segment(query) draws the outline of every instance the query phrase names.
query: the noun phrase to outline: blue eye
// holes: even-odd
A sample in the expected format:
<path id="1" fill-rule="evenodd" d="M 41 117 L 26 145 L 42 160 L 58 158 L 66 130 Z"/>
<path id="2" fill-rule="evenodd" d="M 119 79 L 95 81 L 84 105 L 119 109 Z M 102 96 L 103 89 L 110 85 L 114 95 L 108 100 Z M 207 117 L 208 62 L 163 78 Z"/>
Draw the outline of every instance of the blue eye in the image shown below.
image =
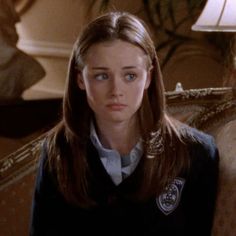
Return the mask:
<path id="1" fill-rule="evenodd" d="M 99 81 L 105 80 L 108 79 L 108 75 L 104 73 L 100 74 L 98 74 L 94 76 L 95 79 Z"/>
<path id="2" fill-rule="evenodd" d="M 127 81 L 131 81 L 135 80 L 137 76 L 135 74 L 129 73 L 131 74 L 127 74 L 126 73 L 125 78 Z"/>

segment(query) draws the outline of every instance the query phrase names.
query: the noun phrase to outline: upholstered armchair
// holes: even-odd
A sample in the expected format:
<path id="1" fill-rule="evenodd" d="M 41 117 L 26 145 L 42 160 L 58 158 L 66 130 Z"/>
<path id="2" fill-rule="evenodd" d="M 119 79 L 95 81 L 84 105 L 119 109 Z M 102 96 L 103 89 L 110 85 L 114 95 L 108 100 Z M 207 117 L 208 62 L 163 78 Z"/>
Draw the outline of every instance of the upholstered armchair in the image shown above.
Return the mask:
<path id="1" fill-rule="evenodd" d="M 220 158 L 219 186 L 215 212 L 214 222 L 212 235 L 215 236 L 224 236 L 222 235 L 232 236 L 236 235 L 236 226 L 235 222 L 236 210 L 236 99 L 232 88 L 208 88 L 206 89 L 188 90 L 177 92 L 169 92 L 166 94 L 169 107 L 169 111 L 172 115 L 189 124 L 214 136 L 217 145 L 219 150 Z"/>
<path id="2" fill-rule="evenodd" d="M 186 90 L 179 90 L 166 93 L 166 97 L 168 106 L 168 112 L 178 119 L 198 128 L 214 136 L 219 149 L 220 157 L 220 177 L 218 194 L 212 235 L 217 236 L 227 235 L 228 236 L 236 236 L 236 230 L 235 218 L 236 214 L 236 120 L 236 100 L 232 88 L 213 88 Z M 16 151 L 0 160 L 0 235 L 8 236 L 13 235 L 28 235 L 28 229 L 30 214 L 31 201 L 34 185 L 35 174 L 37 169 L 39 152 L 40 147 L 45 135 L 45 133 Z"/>

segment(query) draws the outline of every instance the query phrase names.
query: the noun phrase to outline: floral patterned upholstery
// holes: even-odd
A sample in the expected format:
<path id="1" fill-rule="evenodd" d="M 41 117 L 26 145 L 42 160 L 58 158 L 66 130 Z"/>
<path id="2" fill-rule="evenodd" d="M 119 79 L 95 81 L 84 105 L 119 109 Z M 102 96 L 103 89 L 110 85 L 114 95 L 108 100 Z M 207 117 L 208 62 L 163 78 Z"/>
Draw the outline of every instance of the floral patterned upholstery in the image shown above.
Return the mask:
<path id="1" fill-rule="evenodd" d="M 200 89 L 179 91 L 167 92 L 166 94 L 168 106 L 168 110 L 173 116 L 214 136 L 220 152 L 220 180 L 212 236 L 236 236 L 236 225 L 235 221 L 236 211 L 236 121 L 236 105 L 234 96 L 231 88 L 208 88 L 206 89 Z M 45 134 L 44 134 L 11 154 L 0 160 L 0 235 L 8 236 L 17 235 L 21 236 L 28 235 L 28 230 L 30 215 L 30 208 L 37 166 L 40 147 Z"/>

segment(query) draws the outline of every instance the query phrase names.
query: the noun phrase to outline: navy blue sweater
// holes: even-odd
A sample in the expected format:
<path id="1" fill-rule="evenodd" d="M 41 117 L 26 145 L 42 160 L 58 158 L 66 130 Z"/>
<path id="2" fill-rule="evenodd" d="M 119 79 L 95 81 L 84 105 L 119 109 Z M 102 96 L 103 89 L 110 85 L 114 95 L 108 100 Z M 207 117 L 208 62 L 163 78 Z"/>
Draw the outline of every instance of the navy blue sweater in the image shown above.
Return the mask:
<path id="1" fill-rule="evenodd" d="M 44 235 L 56 236 L 61 235 L 120 235 L 138 235 L 142 236 L 157 235 L 172 235 L 204 236 L 211 235 L 211 231 L 213 219 L 215 202 L 217 192 L 218 170 L 218 152 L 212 137 L 203 133 L 193 129 L 194 137 L 201 142 L 193 142 L 189 144 L 189 149 L 191 161 L 190 173 L 186 176 L 180 176 L 173 181 L 160 196 L 152 198 L 142 203 L 138 202 L 134 202 L 127 198 L 125 193 L 131 191 L 135 182 L 136 174 L 136 170 L 117 187 L 112 181 L 103 166 L 96 150 L 90 142 L 88 150 L 88 162 L 93 174 L 93 189 L 97 198 L 98 206 L 88 209 L 84 209 L 68 204 L 58 190 L 52 176 L 44 166 L 47 155 L 47 150 L 43 148 L 41 161 L 38 173 L 33 201 L 30 230 L 30 236 Z"/>

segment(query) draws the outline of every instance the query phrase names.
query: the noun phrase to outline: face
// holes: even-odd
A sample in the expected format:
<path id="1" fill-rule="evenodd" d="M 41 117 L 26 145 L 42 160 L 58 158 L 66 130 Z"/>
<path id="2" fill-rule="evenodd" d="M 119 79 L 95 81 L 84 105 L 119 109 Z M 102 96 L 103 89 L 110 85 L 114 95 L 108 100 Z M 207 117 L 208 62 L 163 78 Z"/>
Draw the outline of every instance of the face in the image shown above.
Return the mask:
<path id="1" fill-rule="evenodd" d="M 142 102 L 144 92 L 149 86 L 151 78 L 148 58 L 142 49 L 134 45 L 124 41 L 118 40 L 95 44 L 90 47 L 86 55 L 83 69 L 78 75 L 77 81 L 80 89 L 85 90 L 87 97 L 88 104 L 93 111 L 98 122 L 118 122 L 129 121 L 136 118 L 136 113 Z"/>

